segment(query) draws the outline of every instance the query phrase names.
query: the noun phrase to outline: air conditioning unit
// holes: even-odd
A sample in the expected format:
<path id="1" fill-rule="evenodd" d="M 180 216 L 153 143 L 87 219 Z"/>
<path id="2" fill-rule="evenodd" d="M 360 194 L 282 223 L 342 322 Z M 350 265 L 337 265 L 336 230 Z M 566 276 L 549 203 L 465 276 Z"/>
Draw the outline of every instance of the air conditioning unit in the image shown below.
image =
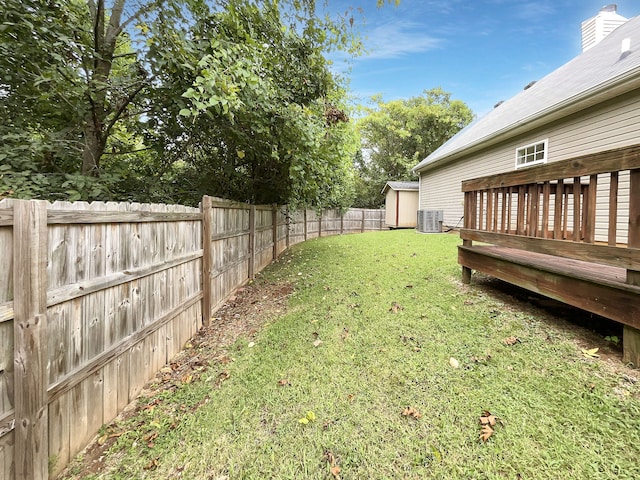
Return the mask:
<path id="1" fill-rule="evenodd" d="M 440 233 L 442 230 L 442 226 L 444 211 L 442 210 L 418 210 L 417 215 L 417 230 L 422 233 Z"/>

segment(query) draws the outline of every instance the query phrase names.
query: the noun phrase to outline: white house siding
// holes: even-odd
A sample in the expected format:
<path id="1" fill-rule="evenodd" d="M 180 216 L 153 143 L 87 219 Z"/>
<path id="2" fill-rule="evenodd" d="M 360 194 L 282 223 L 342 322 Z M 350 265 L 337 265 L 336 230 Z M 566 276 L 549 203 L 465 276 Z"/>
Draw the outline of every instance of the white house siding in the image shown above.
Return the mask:
<path id="1" fill-rule="evenodd" d="M 461 192 L 461 181 L 515 170 L 515 151 L 517 147 L 548 138 L 548 158 L 550 162 L 563 160 L 578 156 L 640 143 L 640 90 L 635 90 L 603 105 L 593 107 L 558 121 L 469 157 L 420 173 L 420 209 L 444 209 L 444 225 L 457 226 L 463 214 L 463 196 Z M 599 179 L 596 221 L 596 241 L 606 241 L 609 215 L 608 204 L 608 176 L 601 175 Z M 618 212 L 618 241 L 625 242 L 628 222 L 628 175 L 622 175 L 620 180 Z"/>

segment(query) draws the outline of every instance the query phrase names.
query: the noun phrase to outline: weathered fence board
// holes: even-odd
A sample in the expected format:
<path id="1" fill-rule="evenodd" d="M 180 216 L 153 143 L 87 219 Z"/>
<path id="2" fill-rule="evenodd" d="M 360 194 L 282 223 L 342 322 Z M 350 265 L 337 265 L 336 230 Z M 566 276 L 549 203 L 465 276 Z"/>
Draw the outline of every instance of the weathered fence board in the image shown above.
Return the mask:
<path id="1" fill-rule="evenodd" d="M 174 357 L 231 293 L 278 257 L 288 246 L 319 236 L 383 229 L 384 211 L 330 211 L 319 213 L 314 210 L 289 211 L 288 207 L 250 205 L 204 196 L 201 209 L 182 206 L 109 202 L 77 203 L 0 200 L 0 478 L 9 480 L 55 477 L 104 425 L 114 419 L 139 393 L 149 378 Z"/>
<path id="2" fill-rule="evenodd" d="M 15 474 L 17 478 L 46 479 L 48 475 L 47 451 L 48 414 L 46 390 L 47 383 L 46 372 L 47 331 L 46 310 L 46 271 L 47 243 L 46 202 L 38 201 L 17 201 L 14 208 L 13 249 L 15 266 L 13 270 L 14 298 L 14 380 L 15 430 L 16 434 L 15 457 Z"/>

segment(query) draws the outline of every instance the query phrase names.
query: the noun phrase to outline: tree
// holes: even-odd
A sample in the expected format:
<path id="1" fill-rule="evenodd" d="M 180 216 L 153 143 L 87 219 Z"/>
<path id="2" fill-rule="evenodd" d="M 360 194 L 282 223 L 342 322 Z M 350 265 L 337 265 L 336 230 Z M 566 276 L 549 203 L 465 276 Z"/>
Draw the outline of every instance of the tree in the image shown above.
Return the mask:
<path id="1" fill-rule="evenodd" d="M 463 101 L 451 100 L 451 95 L 439 88 L 424 91 L 423 95 L 405 100 L 383 101 L 381 97 L 374 97 L 375 106 L 365 108 L 365 116 L 359 120 L 358 127 L 362 140 L 362 155 L 355 159 L 355 166 L 359 174 L 356 202 L 357 206 L 377 206 L 383 202 L 380 192 L 387 181 L 413 180 L 415 176 L 410 172 L 413 167 L 473 120 L 473 113 Z"/>
<path id="2" fill-rule="evenodd" d="M 102 183 L 82 178 L 82 174 L 97 177 L 100 171 L 100 160 L 104 154 L 108 140 L 128 111 L 129 105 L 146 85 L 146 74 L 131 44 L 127 29 L 155 4 L 140 4 L 127 16 L 124 0 L 116 0 L 109 7 L 104 0 L 70 1 L 6 0 L 0 30 L 0 70 L 3 93 L 0 97 L 0 109 L 12 113 L 13 122 L 1 129 L 0 134 L 10 148 L 0 148 L 0 155 L 5 161 L 1 183 L 11 191 L 15 187 L 19 196 L 43 196 L 75 192 L 70 184 L 81 184 L 94 196 L 104 195 L 105 177 Z"/>
<path id="3" fill-rule="evenodd" d="M 70 0 L 66 1 L 8 0 L 0 28 L 1 110 L 20 111 L 19 121 L 0 129 L 5 145 L 13 141 L 12 149 L 0 147 L 0 157 L 13 155 L 11 164 L 1 166 L 0 188 L 10 195 L 79 199 L 107 199 L 110 195 L 128 199 L 195 202 L 205 193 L 256 202 L 285 202 L 346 201 L 350 180 L 350 158 L 355 148 L 353 132 L 346 120 L 343 89 L 330 71 L 324 53 L 332 48 L 349 49 L 354 38 L 346 17 L 333 22 L 317 14 L 314 0 L 266 1 L 219 0 L 213 3 L 202 0 Z M 343 191 L 340 201 L 333 192 Z"/>
<path id="4" fill-rule="evenodd" d="M 334 193 L 338 191 L 348 192 L 350 157 L 355 148 L 353 137 L 343 133 L 352 129 L 343 110 L 345 93 L 329 70 L 324 52 L 333 45 L 344 46 L 347 39 L 328 38 L 326 31 L 328 23 L 315 17 L 314 2 L 302 2 L 297 10 L 286 11 L 275 1 L 258 4 L 229 0 L 223 10 L 201 13 L 188 31 L 172 29 L 164 23 L 153 24 L 149 33 L 150 57 L 159 86 L 153 93 L 147 143 L 158 146 L 158 159 L 166 168 L 163 174 L 172 177 L 174 187 L 186 197 L 198 198 L 204 193 L 257 203 L 303 203 L 321 206 L 330 200 L 341 205 L 349 198 L 346 193 L 339 198 Z M 329 137 L 340 143 L 328 148 Z M 327 194 L 326 186 L 331 186 L 332 194 Z M 336 172 L 345 172 L 340 178 L 336 177 Z"/>

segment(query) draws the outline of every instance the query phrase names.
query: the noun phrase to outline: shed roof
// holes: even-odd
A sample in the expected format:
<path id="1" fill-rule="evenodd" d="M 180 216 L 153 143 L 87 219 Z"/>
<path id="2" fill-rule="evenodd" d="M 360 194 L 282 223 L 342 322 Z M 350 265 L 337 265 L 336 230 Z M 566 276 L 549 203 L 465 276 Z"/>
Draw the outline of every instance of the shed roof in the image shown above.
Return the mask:
<path id="1" fill-rule="evenodd" d="M 451 160 L 543 125 L 636 88 L 640 87 L 640 16 L 636 16 L 617 28 L 599 43 L 511 98 L 495 107 L 492 111 L 466 127 L 413 168 L 415 172 L 425 170 L 442 161 Z M 624 51 L 624 45 L 629 45 L 628 49 Z"/>
<path id="2" fill-rule="evenodd" d="M 388 189 L 391 189 L 397 191 L 419 191 L 419 182 L 415 181 L 390 181 L 386 183 L 386 184 L 381 193 L 385 194 Z"/>

